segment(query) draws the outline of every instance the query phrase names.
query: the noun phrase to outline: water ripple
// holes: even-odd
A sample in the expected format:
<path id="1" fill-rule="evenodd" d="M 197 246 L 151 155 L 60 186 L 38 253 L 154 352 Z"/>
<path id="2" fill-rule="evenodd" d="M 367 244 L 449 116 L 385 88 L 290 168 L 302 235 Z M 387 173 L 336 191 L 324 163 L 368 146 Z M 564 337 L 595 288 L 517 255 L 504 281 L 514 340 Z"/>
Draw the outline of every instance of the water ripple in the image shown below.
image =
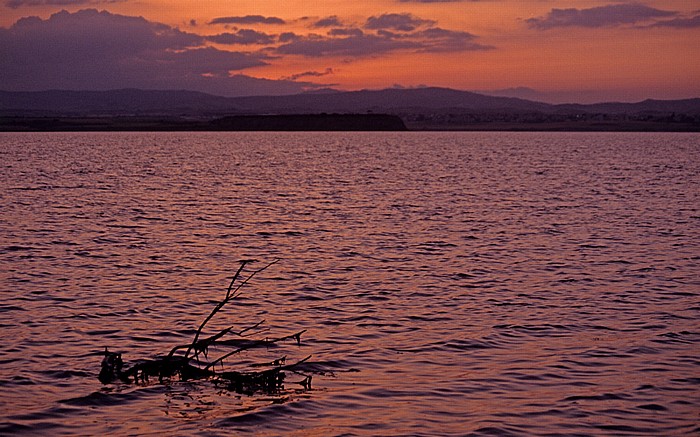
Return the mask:
<path id="1" fill-rule="evenodd" d="M 7 165 L 0 168 L 0 276 L 5 286 L 0 301 L 4 342 L 0 347 L 0 434 L 129 435 L 218 435 L 232 433 L 268 435 L 514 435 L 698 435 L 697 401 L 700 391 L 698 348 L 700 232 L 700 142 L 695 134 L 380 133 L 66 133 L 62 134 L 0 134 L 0 150 Z M 298 390 L 291 384 L 278 394 L 242 396 L 213 385 L 182 382 L 147 386 L 103 386 L 96 380 L 103 348 L 122 351 L 127 361 L 150 357 L 187 342 L 225 290 L 239 259 L 282 260 L 242 289 L 242 297 L 212 320 L 211 330 L 266 321 L 263 337 L 306 328 L 301 345 L 264 351 L 271 354 L 314 356 L 305 366 L 317 373 L 310 391 Z"/>

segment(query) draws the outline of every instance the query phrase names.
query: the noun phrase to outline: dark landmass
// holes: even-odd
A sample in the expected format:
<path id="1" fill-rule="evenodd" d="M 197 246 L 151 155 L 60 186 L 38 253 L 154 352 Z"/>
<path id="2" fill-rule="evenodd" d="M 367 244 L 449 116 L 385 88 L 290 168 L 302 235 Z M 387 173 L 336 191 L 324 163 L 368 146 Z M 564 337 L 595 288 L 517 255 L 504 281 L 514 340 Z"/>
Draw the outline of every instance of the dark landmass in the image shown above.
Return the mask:
<path id="1" fill-rule="evenodd" d="M 443 130 L 466 131 L 576 131 L 593 132 L 600 131 L 615 132 L 700 132 L 700 116 L 674 113 L 593 113 L 581 112 L 543 113 L 539 112 L 527 113 L 478 113 L 455 111 L 427 114 L 399 114 L 409 130 Z"/>
<path id="2" fill-rule="evenodd" d="M 229 98 L 188 91 L 150 91 L 130 89 L 107 91 L 78 91 L 0 92 L 0 130 L 322 130 L 421 130 L 632 131 L 700 131 L 700 98 L 680 100 L 647 100 L 635 103 L 563 104 L 556 105 L 510 97 L 500 97 L 442 88 L 420 88 L 346 92 L 328 91 L 285 96 L 265 96 Z M 405 128 L 385 118 L 382 114 L 401 117 Z M 380 116 L 363 119 L 364 115 Z"/>
<path id="3" fill-rule="evenodd" d="M 399 116 L 379 114 L 314 114 L 312 115 L 278 115 L 230 116 L 214 120 L 208 124 L 217 130 L 234 131 L 403 131 L 408 130 Z"/>
<path id="4" fill-rule="evenodd" d="M 394 115 L 372 114 L 301 114 L 293 115 L 231 116 L 207 120 L 195 120 L 182 118 L 112 117 L 0 117 L 0 131 L 50 132 L 71 131 L 403 131 L 408 130 L 400 117 Z"/>

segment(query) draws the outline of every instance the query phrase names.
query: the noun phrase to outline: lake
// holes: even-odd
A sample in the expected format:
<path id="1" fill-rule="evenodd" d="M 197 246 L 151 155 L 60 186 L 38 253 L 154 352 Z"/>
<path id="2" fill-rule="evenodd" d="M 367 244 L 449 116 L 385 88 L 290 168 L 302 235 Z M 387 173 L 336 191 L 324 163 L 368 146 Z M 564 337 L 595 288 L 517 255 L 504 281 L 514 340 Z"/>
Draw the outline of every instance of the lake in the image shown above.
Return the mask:
<path id="1" fill-rule="evenodd" d="M 700 433 L 700 134 L 611 133 L 250 133 L 108 133 L 0 134 L 0 327 L 0 435 L 233 435 L 366 436 L 387 435 L 686 435 Z M 279 258 L 279 262 L 255 276 L 207 326 L 208 335 L 231 325 L 238 331 L 265 319 L 255 338 L 273 338 L 305 329 L 301 343 L 287 342 L 225 361 L 228 368 L 263 355 L 296 361 L 309 355 L 314 380 L 310 389 L 295 383 L 301 376 L 290 375 L 279 392 L 242 394 L 209 380 L 102 384 L 97 380 L 104 347 L 121 352 L 126 363 L 148 358 L 189 342 L 200 323 L 223 296 L 240 259 L 258 259 L 251 271 Z M 227 349 L 212 347 L 209 357 L 221 356 Z"/>

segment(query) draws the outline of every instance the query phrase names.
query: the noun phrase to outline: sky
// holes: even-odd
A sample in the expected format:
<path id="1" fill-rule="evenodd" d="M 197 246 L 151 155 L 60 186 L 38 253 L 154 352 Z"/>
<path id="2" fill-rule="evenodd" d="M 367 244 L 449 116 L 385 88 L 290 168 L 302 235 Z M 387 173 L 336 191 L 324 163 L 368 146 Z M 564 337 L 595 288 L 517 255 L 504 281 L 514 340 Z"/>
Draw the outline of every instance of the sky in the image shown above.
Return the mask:
<path id="1" fill-rule="evenodd" d="M 18 91 L 54 89 L 97 90 L 128 88 L 159 89 L 186 89 L 227 96 L 292 94 L 329 88 L 348 90 L 435 86 L 472 91 L 496 91 L 554 103 L 569 102 L 632 101 L 700 97 L 700 0 L 355 0 L 349 1 L 333 0 L 0 0 L 0 90 Z"/>

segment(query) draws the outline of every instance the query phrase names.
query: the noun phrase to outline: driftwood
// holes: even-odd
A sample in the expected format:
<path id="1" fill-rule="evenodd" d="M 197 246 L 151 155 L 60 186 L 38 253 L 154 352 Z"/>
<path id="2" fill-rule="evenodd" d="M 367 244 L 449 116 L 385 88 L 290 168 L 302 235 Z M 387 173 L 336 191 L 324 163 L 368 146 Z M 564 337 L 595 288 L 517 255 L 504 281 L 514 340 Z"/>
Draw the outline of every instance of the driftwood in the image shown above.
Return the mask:
<path id="1" fill-rule="evenodd" d="M 115 382 L 145 384 L 149 383 L 150 378 L 157 378 L 160 383 L 177 378 L 181 380 L 213 380 L 223 384 L 229 389 L 240 393 L 277 392 L 282 388 L 287 372 L 301 375 L 304 379 L 295 383 L 306 389 L 311 389 L 312 374 L 302 371 L 302 365 L 309 360 L 311 355 L 288 365 L 286 356 L 267 362 L 248 365 L 248 371 L 225 370 L 225 361 L 232 356 L 256 348 L 265 348 L 284 341 L 293 340 L 300 345 L 303 330 L 277 338 L 253 340 L 247 338 L 246 334 L 257 329 L 263 324 L 264 320 L 238 331 L 233 331 L 233 326 L 226 328 L 211 336 L 202 337 L 202 333 L 210 320 L 227 304 L 240 295 L 240 291 L 254 276 L 277 262 L 277 260 L 249 274 L 246 279 L 241 280 L 241 276 L 246 266 L 255 260 L 243 260 L 229 285 L 224 298 L 220 301 L 199 326 L 191 343 L 173 346 L 167 355 L 145 360 L 138 360 L 126 368 L 121 353 L 112 352 L 105 348 L 98 378 L 104 385 Z M 208 358 L 209 350 L 212 346 L 234 348 L 209 362 Z"/>

